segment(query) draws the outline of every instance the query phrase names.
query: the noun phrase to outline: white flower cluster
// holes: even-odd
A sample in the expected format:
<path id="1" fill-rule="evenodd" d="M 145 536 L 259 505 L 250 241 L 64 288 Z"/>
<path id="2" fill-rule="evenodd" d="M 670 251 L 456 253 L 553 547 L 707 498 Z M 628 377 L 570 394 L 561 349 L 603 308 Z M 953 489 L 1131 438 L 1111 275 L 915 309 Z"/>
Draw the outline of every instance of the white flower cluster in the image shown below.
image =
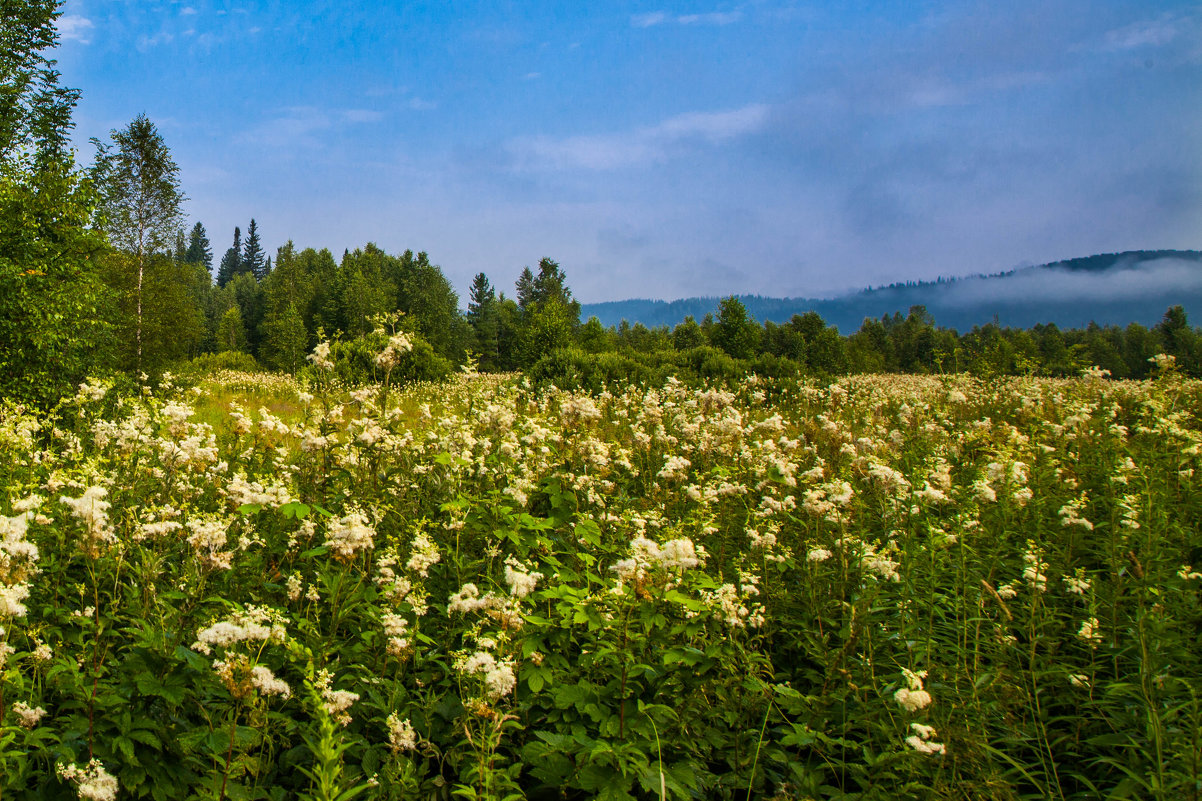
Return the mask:
<path id="1" fill-rule="evenodd" d="M 469 656 L 465 656 L 456 661 L 456 667 L 462 674 L 482 677 L 486 696 L 490 702 L 495 702 L 512 691 L 516 686 L 517 680 L 512 658 L 499 660 L 486 650 L 479 650 Z"/>
<path id="2" fill-rule="evenodd" d="M 412 640 L 409 634 L 409 622 L 403 615 L 385 612 L 381 617 L 382 626 L 386 637 L 388 637 L 387 651 L 389 655 L 400 657 L 412 646 Z"/>
<path id="3" fill-rule="evenodd" d="M 531 571 L 527 566 L 522 564 L 513 555 L 506 558 L 504 578 L 510 589 L 512 596 L 519 599 L 524 598 L 534 591 L 538 581 L 544 577 L 543 573 Z"/>
<path id="4" fill-rule="evenodd" d="M 916 751 L 923 754 L 946 754 L 946 748 L 944 744 L 932 741 L 938 732 L 932 727 L 915 722 L 909 725 L 914 733 L 906 738 L 905 742 Z"/>
<path id="5" fill-rule="evenodd" d="M 268 667 L 261 665 L 255 665 L 251 671 L 251 682 L 263 695 L 277 695 L 286 701 L 291 695 L 291 688 L 285 681 L 278 679 Z"/>
<path id="6" fill-rule="evenodd" d="M 1099 630 L 1099 622 L 1097 618 L 1091 617 L 1082 623 L 1077 633 L 1078 637 L 1094 646 L 1102 641 L 1102 636 Z"/>
<path id="7" fill-rule="evenodd" d="M 678 538 L 665 542 L 662 546 L 647 537 L 640 535 L 631 540 L 630 545 L 632 556 L 613 565 L 611 569 L 618 574 L 619 582 L 631 580 L 638 582 L 645 580 L 649 571 L 657 568 L 672 573 L 679 573 L 702 565 L 706 556 L 704 549 L 695 545 L 690 538 Z"/>
<path id="8" fill-rule="evenodd" d="M 691 466 L 691 462 L 687 459 L 683 457 L 670 455 L 666 459 L 664 467 L 657 473 L 657 478 L 665 480 L 682 480 L 687 477 L 688 470 Z"/>
<path id="9" fill-rule="evenodd" d="M 742 590 L 731 583 L 727 583 L 710 592 L 703 592 L 702 597 L 706 604 L 719 621 L 732 628 L 759 628 L 765 623 L 765 608 L 760 604 L 750 603 L 749 598 L 760 594 L 754 576 L 743 576 Z"/>
<path id="10" fill-rule="evenodd" d="M 1058 514 L 1061 519 L 1061 523 L 1063 527 L 1078 526 L 1088 531 L 1092 531 L 1094 527 L 1092 523 L 1081 515 L 1081 512 L 1086 503 L 1087 498 L 1081 497 L 1063 505 L 1059 510 Z"/>
<path id="11" fill-rule="evenodd" d="M 1091 582 L 1085 577 L 1083 568 L 1078 568 L 1073 576 L 1066 575 L 1062 578 L 1066 591 L 1073 594 L 1083 595 L 1091 588 Z"/>
<path id="12" fill-rule="evenodd" d="M 413 346 L 409 338 L 403 333 L 397 333 L 390 336 L 385 347 L 375 358 L 376 367 L 386 370 L 390 370 L 399 364 L 402 355 L 412 350 Z"/>
<path id="13" fill-rule="evenodd" d="M 23 601 L 28 598 L 30 591 L 27 581 L 37 570 L 36 563 L 39 553 L 36 545 L 25 539 L 29 520 L 35 515 L 32 509 L 28 509 L 21 514 L 11 517 L 0 516 L 0 619 L 24 617 L 27 611 Z"/>
<path id="14" fill-rule="evenodd" d="M 931 704 L 932 698 L 928 691 L 924 689 L 923 681 L 927 676 L 927 670 L 916 672 L 903 668 L 902 673 L 908 687 L 899 688 L 894 694 L 894 700 L 908 712 L 914 712 L 924 708 Z"/>
<path id="15" fill-rule="evenodd" d="M 189 532 L 187 540 L 194 550 L 199 561 L 208 569 L 227 569 L 231 568 L 233 553 L 226 550 L 228 522 L 212 517 L 197 517 L 189 520 L 186 525 Z"/>
<path id="16" fill-rule="evenodd" d="M 119 788 L 118 779 L 108 774 L 100 760 L 92 759 L 85 767 L 78 767 L 73 763 L 66 765 L 59 764 L 56 769 L 59 777 L 76 784 L 78 797 L 83 801 L 112 801 L 116 799 Z"/>
<path id="17" fill-rule="evenodd" d="M 374 548 L 375 531 L 362 511 L 353 509 L 343 516 L 330 522 L 328 526 L 328 538 L 324 544 L 332 549 L 335 555 L 342 559 L 350 559 L 358 551 Z"/>
<path id="18" fill-rule="evenodd" d="M 32 708 L 24 702 L 18 701 L 12 705 L 12 711 L 17 717 L 19 725 L 24 728 L 29 729 L 36 727 L 42 718 L 47 714 L 45 709 L 41 707 Z"/>
<path id="19" fill-rule="evenodd" d="M 417 738 L 415 730 L 409 719 L 401 719 L 397 713 L 393 711 L 386 720 L 389 732 L 389 742 L 393 753 L 414 750 L 417 746 Z"/>
<path id="20" fill-rule="evenodd" d="M 467 583 L 456 593 L 450 596 L 447 610 L 448 614 L 459 613 L 483 612 L 506 629 L 519 629 L 525 624 L 520 607 L 520 599 L 516 596 L 505 598 L 491 592 L 481 595 L 478 587 L 473 583 Z"/>
<path id="21" fill-rule="evenodd" d="M 229 617 L 197 632 L 197 641 L 191 645 L 192 649 L 207 655 L 211 655 L 213 647 L 228 648 L 243 642 L 282 643 L 286 636 L 285 617 L 283 613 L 274 609 L 252 605 L 247 605 L 243 611 L 236 612 Z"/>
<path id="22" fill-rule="evenodd" d="M 414 538 L 411 547 L 411 555 L 406 567 L 423 578 L 427 578 L 429 568 L 440 561 L 441 557 L 438 547 L 425 532 L 419 532 Z"/>
<path id="23" fill-rule="evenodd" d="M 259 482 L 249 481 L 243 473 L 238 473 L 231 479 L 223 490 L 233 506 L 237 507 L 247 504 L 255 504 L 266 507 L 278 507 L 289 503 L 292 499 L 289 490 L 281 484 L 273 484 L 265 485 Z"/>
<path id="24" fill-rule="evenodd" d="M 1023 576 L 1035 592 L 1040 593 L 1046 591 L 1048 563 L 1044 561 L 1042 553 L 1033 541 L 1028 541 L 1028 549 L 1023 556 L 1024 566 Z"/>
<path id="25" fill-rule="evenodd" d="M 89 486 L 80 498 L 60 497 L 60 502 L 69 507 L 74 516 L 84 522 L 89 534 L 88 553 L 92 556 L 98 555 L 101 546 L 115 544 L 116 538 L 109 528 L 108 511 L 110 503 L 104 499 L 108 493 L 104 486 Z"/>
<path id="26" fill-rule="evenodd" d="M 314 364 L 315 367 L 325 370 L 334 370 L 334 364 L 330 357 L 331 351 L 330 344 L 327 340 L 317 344 L 312 353 L 306 356 L 307 360 Z"/>
<path id="27" fill-rule="evenodd" d="M 327 670 L 323 669 L 319 670 L 313 686 L 320 692 L 323 701 L 323 708 L 339 725 L 346 726 L 351 722 L 351 717 L 347 711 L 353 703 L 359 700 L 360 694 L 344 690 L 333 690 L 331 687 L 333 675 Z"/>

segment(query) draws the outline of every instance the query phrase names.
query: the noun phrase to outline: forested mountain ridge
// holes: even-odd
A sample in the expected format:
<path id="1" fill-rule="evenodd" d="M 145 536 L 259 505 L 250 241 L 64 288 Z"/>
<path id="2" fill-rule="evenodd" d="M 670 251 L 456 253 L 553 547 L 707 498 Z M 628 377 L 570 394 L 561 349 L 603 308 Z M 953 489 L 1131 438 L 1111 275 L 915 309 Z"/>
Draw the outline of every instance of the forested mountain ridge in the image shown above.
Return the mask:
<path id="1" fill-rule="evenodd" d="M 1075 258 L 996 274 L 890 284 L 826 299 L 765 297 L 756 295 L 738 295 L 750 315 L 761 322 L 787 322 L 793 315 L 814 311 L 845 334 L 857 330 L 865 318 L 879 318 L 921 304 L 940 325 L 964 331 L 996 320 L 1000 325 L 1024 328 L 1043 323 L 1054 323 L 1061 327 L 1083 327 L 1092 322 L 1124 326 L 1133 321 L 1150 327 L 1160 320 L 1167 306 L 1182 305 L 1190 316 L 1202 315 L 1202 250 L 1140 250 Z M 595 315 L 603 325 L 619 325 L 622 320 L 651 327 L 676 325 L 689 315 L 699 320 L 709 313 L 717 313 L 721 297 L 696 297 L 670 301 L 638 299 L 581 305 L 583 319 Z"/>

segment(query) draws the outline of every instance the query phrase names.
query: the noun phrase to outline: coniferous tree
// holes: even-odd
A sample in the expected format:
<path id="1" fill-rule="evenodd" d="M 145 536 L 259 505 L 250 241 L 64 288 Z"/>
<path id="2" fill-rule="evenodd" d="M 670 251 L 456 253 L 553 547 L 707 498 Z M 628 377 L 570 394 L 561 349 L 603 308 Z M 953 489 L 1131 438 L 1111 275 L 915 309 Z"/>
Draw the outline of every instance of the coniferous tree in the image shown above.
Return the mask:
<path id="1" fill-rule="evenodd" d="M 470 289 L 470 297 L 467 313 L 467 320 L 471 328 L 473 336 L 472 349 L 479 355 L 481 368 L 487 370 L 496 369 L 499 352 L 498 339 L 498 319 L 495 292 L 485 274 L 481 272 L 476 275 Z"/>
<path id="2" fill-rule="evenodd" d="M 208 239 L 206 231 L 202 223 L 196 222 L 190 233 L 188 245 L 184 260 L 190 263 L 202 265 L 206 271 L 211 272 L 213 255 L 210 241 Z"/>
<path id="3" fill-rule="evenodd" d="M 217 287 L 224 287 L 238 274 L 242 271 L 241 267 L 242 261 L 242 245 L 240 228 L 235 226 L 233 244 L 224 254 L 220 264 L 217 276 Z"/>
<path id="4" fill-rule="evenodd" d="M 250 222 L 244 242 L 240 272 L 246 272 L 252 274 L 257 281 L 262 281 L 266 274 L 266 260 L 258 232 L 256 221 L 252 218 Z"/>
<path id="5" fill-rule="evenodd" d="M 516 282 L 516 301 L 519 308 L 524 311 L 528 308 L 533 306 L 535 298 L 534 275 L 528 266 L 524 267 Z"/>

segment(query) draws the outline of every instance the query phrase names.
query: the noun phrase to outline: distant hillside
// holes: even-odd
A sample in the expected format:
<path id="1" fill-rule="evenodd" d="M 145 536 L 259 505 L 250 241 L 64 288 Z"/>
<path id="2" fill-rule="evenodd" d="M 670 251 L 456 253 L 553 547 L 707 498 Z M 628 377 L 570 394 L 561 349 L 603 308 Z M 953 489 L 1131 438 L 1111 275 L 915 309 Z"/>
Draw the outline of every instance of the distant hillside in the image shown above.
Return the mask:
<path id="1" fill-rule="evenodd" d="M 868 289 L 830 299 L 739 297 L 756 321 L 786 322 L 792 315 L 814 310 L 845 334 L 857 331 L 865 317 L 877 318 L 900 311 L 903 315 L 914 305 L 924 305 L 939 325 L 963 331 L 997 320 L 1001 325 L 1026 328 L 1036 324 L 1053 322 L 1063 328 L 1083 327 L 1092 322 L 1125 326 L 1134 321 L 1150 327 L 1160 321 L 1168 306 L 1182 304 L 1194 325 L 1202 324 L 1202 251 L 1153 250 L 1094 255 L 990 275 L 897 284 Z M 721 297 L 700 297 L 672 301 L 632 300 L 582 305 L 582 320 L 596 315 L 604 325 L 618 325 L 623 319 L 650 327 L 675 325 L 690 315 L 699 321 L 708 313 L 716 313 Z"/>

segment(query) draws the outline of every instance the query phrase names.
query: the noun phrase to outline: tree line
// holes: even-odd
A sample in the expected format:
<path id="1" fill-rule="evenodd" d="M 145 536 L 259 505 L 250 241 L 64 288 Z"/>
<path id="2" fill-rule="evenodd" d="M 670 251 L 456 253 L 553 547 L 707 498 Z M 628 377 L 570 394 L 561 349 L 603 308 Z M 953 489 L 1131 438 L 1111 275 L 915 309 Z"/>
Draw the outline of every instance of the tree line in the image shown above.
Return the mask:
<path id="1" fill-rule="evenodd" d="M 1159 325 L 1059 330 L 1054 324 L 1021 330 L 983 324 L 964 334 L 938 326 L 922 306 L 864 322 L 859 330 L 845 337 L 814 312 L 794 316 L 787 324 L 757 323 L 734 296 L 722 301 L 718 313 L 670 327 L 602 326 L 595 317 L 584 322 L 560 264 L 547 257 L 521 271 L 510 298 L 483 273 L 475 275 L 464 312 L 453 286 L 425 252 L 390 254 L 371 243 L 336 258 L 330 251 L 286 245 L 266 254 L 256 221 L 234 229 L 231 245 L 215 264 L 213 245 L 202 222 L 186 227 L 178 167 L 159 131 L 144 114 L 94 144 L 91 165 L 77 165 L 67 143 L 78 93 L 62 87 L 49 52 L 57 42 L 58 4 L 52 0 L 17 5 L 3 20 L 0 108 L 0 396 L 45 403 L 71 391 L 88 373 L 154 374 L 223 353 L 226 362 L 297 373 L 316 344 L 329 340 L 348 366 L 347 380 L 373 379 L 372 355 L 381 319 L 404 331 L 414 344 L 401 373 L 412 379 L 438 378 L 469 362 L 483 371 L 526 371 L 538 379 L 591 387 L 628 380 L 657 380 L 673 375 L 715 380 L 753 372 L 778 375 L 875 371 L 1069 375 L 1095 364 L 1116 377 L 1148 376 L 1151 356 L 1167 352 L 1185 373 L 1202 376 L 1202 338 L 1179 307 L 1170 308 Z"/>

